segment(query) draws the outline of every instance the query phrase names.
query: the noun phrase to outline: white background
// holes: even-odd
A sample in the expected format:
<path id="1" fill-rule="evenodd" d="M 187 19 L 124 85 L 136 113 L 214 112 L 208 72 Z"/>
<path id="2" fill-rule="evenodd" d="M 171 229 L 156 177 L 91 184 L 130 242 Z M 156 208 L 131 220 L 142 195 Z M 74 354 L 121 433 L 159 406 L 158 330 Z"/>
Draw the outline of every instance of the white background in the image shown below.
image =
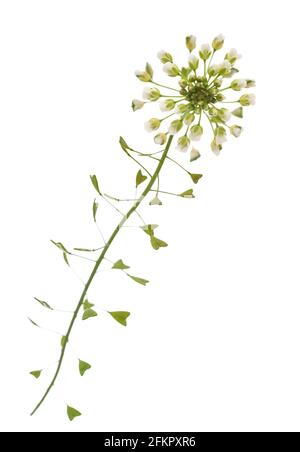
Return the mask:
<path id="1" fill-rule="evenodd" d="M 298 17 L 295 0 L 245 3 L 233 0 L 208 2 L 136 1 L 0 0 L 0 31 L 1 267 L 1 431 L 23 431 L 300 431 L 299 293 L 299 170 Z M 96 172 L 104 190 L 115 195 L 132 196 L 136 169 L 118 147 L 118 136 L 123 134 L 131 145 L 147 151 L 153 150 L 151 138 L 143 129 L 143 123 L 157 110 L 131 113 L 131 98 L 139 97 L 143 87 L 132 74 L 148 60 L 153 63 L 159 81 L 161 68 L 155 53 L 163 48 L 172 52 L 179 64 L 185 63 L 184 37 L 195 33 L 203 44 L 221 32 L 226 35 L 226 48 L 237 47 L 242 54 L 241 76 L 257 79 L 257 106 L 247 110 L 243 124 L 246 130 L 240 140 L 231 139 L 218 159 L 209 149 L 210 130 L 201 144 L 202 158 L 192 167 L 206 175 L 196 188 L 197 197 L 194 201 L 163 198 L 164 207 L 142 208 L 146 220 L 160 225 L 160 237 L 168 242 L 170 247 L 155 254 L 142 231 L 126 228 L 111 250 L 111 260 L 122 258 L 132 266 L 132 273 L 152 280 L 147 289 L 135 284 L 120 273 L 102 271 L 90 293 L 90 300 L 98 306 L 99 317 L 76 326 L 61 377 L 45 405 L 33 419 L 28 416 L 52 375 L 59 350 L 59 335 L 33 328 L 26 319 L 28 315 L 44 326 L 64 334 L 69 315 L 46 312 L 32 302 L 35 295 L 62 309 L 73 309 L 81 291 L 81 282 L 65 266 L 58 251 L 49 243 L 49 239 L 60 240 L 68 246 L 97 246 L 100 238 L 90 215 L 94 194 L 88 176 Z M 163 187 L 177 192 L 192 188 L 191 182 L 171 165 L 163 174 Z M 133 314 L 126 329 L 114 322 L 105 310 L 129 310 Z M 118 218 L 103 207 L 99 214 L 106 236 Z M 71 424 L 65 416 L 66 402 L 78 408 L 85 415 Z M 94 365 L 83 379 L 77 372 L 77 355 Z M 27 372 L 46 367 L 43 377 L 36 382 Z M 90 266 L 74 262 L 74 269 L 85 277 Z M 188 166 L 188 157 L 172 153 Z"/>

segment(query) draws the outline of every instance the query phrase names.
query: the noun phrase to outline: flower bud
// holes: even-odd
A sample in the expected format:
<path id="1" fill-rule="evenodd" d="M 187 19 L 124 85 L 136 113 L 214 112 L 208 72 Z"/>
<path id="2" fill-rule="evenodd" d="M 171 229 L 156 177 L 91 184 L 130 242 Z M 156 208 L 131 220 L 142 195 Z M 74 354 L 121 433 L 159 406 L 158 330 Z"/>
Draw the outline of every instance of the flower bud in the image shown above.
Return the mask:
<path id="1" fill-rule="evenodd" d="M 231 65 L 226 59 L 219 67 L 218 70 L 219 75 L 223 76 L 231 73 L 232 66 Z"/>
<path id="2" fill-rule="evenodd" d="M 167 52 L 163 51 L 161 51 L 158 53 L 158 57 L 163 64 L 169 63 L 173 63 L 173 58 L 171 54 Z"/>
<path id="3" fill-rule="evenodd" d="M 256 101 L 256 97 L 255 94 L 246 94 L 242 96 L 239 101 L 242 106 L 248 106 L 255 105 Z"/>
<path id="4" fill-rule="evenodd" d="M 177 65 L 176 65 L 172 63 L 166 63 L 163 69 L 166 74 L 171 77 L 178 77 L 176 76 L 180 75 L 180 70 Z"/>
<path id="5" fill-rule="evenodd" d="M 202 45 L 199 53 L 202 60 L 204 61 L 208 60 L 211 55 L 212 51 L 210 46 L 209 44 L 206 44 Z"/>
<path id="6" fill-rule="evenodd" d="M 174 100 L 172 99 L 165 99 L 160 102 L 160 108 L 162 112 L 165 112 L 170 111 L 174 109 L 176 104 Z"/>
<path id="7" fill-rule="evenodd" d="M 198 58 L 194 55 L 190 55 L 189 60 L 189 66 L 192 70 L 196 71 L 197 70 L 199 66 L 199 62 Z"/>
<path id="8" fill-rule="evenodd" d="M 193 113 L 189 112 L 187 113 L 186 113 L 184 117 L 184 121 L 185 125 L 189 126 L 190 125 L 194 122 L 195 119 L 195 115 Z"/>
<path id="9" fill-rule="evenodd" d="M 222 93 L 218 93 L 216 96 L 216 100 L 219 102 L 223 102 L 221 101 L 225 100 L 225 97 Z"/>
<path id="10" fill-rule="evenodd" d="M 158 100 L 161 96 L 161 95 L 160 91 L 156 88 L 150 87 L 146 87 L 144 90 L 143 95 L 144 99 L 148 100 L 152 102 L 154 102 Z"/>
<path id="11" fill-rule="evenodd" d="M 210 66 L 208 70 L 208 74 L 210 77 L 214 77 L 214 76 L 218 75 L 220 67 L 220 66 L 215 64 L 215 65 Z"/>
<path id="12" fill-rule="evenodd" d="M 145 127 L 146 131 L 150 132 L 158 130 L 160 128 L 161 122 L 160 120 L 156 118 L 153 118 L 151 119 L 145 123 Z"/>
<path id="13" fill-rule="evenodd" d="M 217 51 L 223 48 L 225 38 L 224 37 L 222 34 L 219 34 L 213 41 L 212 46 L 215 51 Z"/>
<path id="14" fill-rule="evenodd" d="M 186 38 L 186 45 L 187 49 L 191 52 L 196 48 L 196 44 L 197 38 L 195 36 L 191 35 L 187 37 Z"/>
<path id="15" fill-rule="evenodd" d="M 247 84 L 247 88 L 249 88 L 256 87 L 256 83 L 255 80 L 250 80 L 248 79 L 246 80 Z"/>
<path id="16" fill-rule="evenodd" d="M 176 149 L 182 152 L 187 152 L 188 149 L 190 145 L 190 140 L 186 135 L 184 136 L 183 136 L 178 139 L 178 143 Z"/>
<path id="17" fill-rule="evenodd" d="M 231 88 L 235 91 L 240 91 L 246 88 L 247 86 L 247 81 L 243 79 L 236 79 L 238 80 L 233 80 L 231 84 Z"/>
<path id="18" fill-rule="evenodd" d="M 203 129 L 201 125 L 195 125 L 191 128 L 190 133 L 190 139 L 193 141 L 200 141 L 201 138 L 203 134 Z"/>
<path id="19" fill-rule="evenodd" d="M 147 82 L 151 81 L 151 76 L 148 72 L 144 71 L 136 71 L 135 74 L 138 79 L 143 82 Z"/>
<path id="20" fill-rule="evenodd" d="M 220 126 L 221 127 L 217 127 L 215 133 L 215 141 L 218 146 L 219 146 L 226 142 L 227 140 L 226 134 L 226 130 L 225 128 Z"/>
<path id="21" fill-rule="evenodd" d="M 233 136 L 237 138 L 240 137 L 241 134 L 243 130 L 242 127 L 241 127 L 237 125 L 234 125 L 230 127 L 230 132 Z"/>
<path id="22" fill-rule="evenodd" d="M 225 59 L 229 61 L 232 65 L 239 59 L 242 57 L 240 56 L 242 55 L 238 54 L 237 50 L 233 48 L 234 49 L 231 49 L 229 53 L 226 54 Z"/>
<path id="23" fill-rule="evenodd" d="M 178 104 L 176 108 L 176 112 L 180 114 L 183 114 L 187 112 L 189 105 L 190 104 Z"/>
<path id="24" fill-rule="evenodd" d="M 143 108 L 145 104 L 145 102 L 135 99 L 132 102 L 132 108 L 134 112 Z"/>
<path id="25" fill-rule="evenodd" d="M 173 135 L 176 134 L 182 129 L 183 125 L 183 121 L 181 120 L 174 120 L 170 125 L 169 129 L 169 133 Z"/>
<path id="26" fill-rule="evenodd" d="M 217 140 L 213 140 L 211 144 L 211 149 L 214 154 L 218 156 L 219 155 L 221 150 L 222 150 L 222 146 L 217 144 L 216 141 Z"/>
<path id="27" fill-rule="evenodd" d="M 154 140 L 155 144 L 160 145 L 164 145 L 167 141 L 167 134 L 163 133 L 159 133 L 159 134 L 155 136 Z"/>
<path id="28" fill-rule="evenodd" d="M 223 108 L 218 111 L 218 115 L 223 122 L 228 122 L 231 118 L 231 113 L 228 109 L 224 108 Z"/>
<path id="29" fill-rule="evenodd" d="M 193 148 L 191 151 L 190 156 L 190 162 L 193 162 L 197 160 L 201 157 L 201 155 L 199 151 L 197 149 Z"/>
<path id="30" fill-rule="evenodd" d="M 214 82 L 214 87 L 216 88 L 220 88 L 222 85 L 223 81 L 220 79 L 216 79 Z"/>

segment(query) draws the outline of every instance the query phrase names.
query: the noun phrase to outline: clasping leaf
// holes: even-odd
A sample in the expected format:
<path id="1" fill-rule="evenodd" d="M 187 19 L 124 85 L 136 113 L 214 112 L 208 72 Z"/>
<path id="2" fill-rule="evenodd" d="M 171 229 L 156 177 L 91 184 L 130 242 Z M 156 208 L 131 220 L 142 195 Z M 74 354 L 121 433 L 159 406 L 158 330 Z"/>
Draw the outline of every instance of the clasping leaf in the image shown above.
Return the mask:
<path id="1" fill-rule="evenodd" d="M 91 181 L 95 189 L 101 197 L 101 194 L 99 186 L 98 180 L 96 175 L 91 175 L 93 176 L 90 176 Z"/>
<path id="2" fill-rule="evenodd" d="M 136 187 L 137 187 L 147 180 L 147 176 L 143 175 L 141 170 L 139 170 L 136 177 Z"/>

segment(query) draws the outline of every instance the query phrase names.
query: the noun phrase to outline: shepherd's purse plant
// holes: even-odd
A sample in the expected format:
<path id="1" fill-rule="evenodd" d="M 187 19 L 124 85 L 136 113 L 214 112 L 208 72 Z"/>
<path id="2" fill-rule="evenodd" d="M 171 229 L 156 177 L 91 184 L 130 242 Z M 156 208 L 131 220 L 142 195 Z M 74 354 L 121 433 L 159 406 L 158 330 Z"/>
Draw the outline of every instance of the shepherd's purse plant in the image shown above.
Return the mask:
<path id="1" fill-rule="evenodd" d="M 114 257 L 109 255 L 111 245 L 130 219 L 135 218 L 141 223 L 137 226 L 146 236 L 155 251 L 168 246 L 166 242 L 157 236 L 157 225 L 143 221 L 140 211 L 142 204 L 148 202 L 151 206 L 162 205 L 161 197 L 166 196 L 174 196 L 185 199 L 194 199 L 194 191 L 191 187 L 179 194 L 161 190 L 161 170 L 168 163 L 177 166 L 180 171 L 184 171 L 195 185 L 203 177 L 199 172 L 189 171 L 176 160 L 176 154 L 172 150 L 172 145 L 176 140 L 176 151 L 189 153 L 189 161 L 193 163 L 199 160 L 201 155 L 197 145 L 203 135 L 205 122 L 211 134 L 211 149 L 214 154 L 219 155 L 229 135 L 238 138 L 243 130 L 239 120 L 243 118 L 244 108 L 255 104 L 255 95 L 244 90 L 255 87 L 255 80 L 235 78 L 239 71 L 236 66 L 240 56 L 235 48 L 225 53 L 221 62 L 215 63 L 216 54 L 223 49 L 224 41 L 223 35 L 219 35 L 209 44 L 204 44 L 198 50 L 196 36 L 186 37 L 186 46 L 189 52 L 188 63 L 183 67 L 175 63 L 172 55 L 166 51 L 159 52 L 158 57 L 163 65 L 163 70 L 176 84 L 167 85 L 157 82 L 151 65 L 147 63 L 144 70 L 136 71 L 136 76 L 145 86 L 142 100 L 135 99 L 132 103 L 132 110 L 137 112 L 151 103 L 159 102 L 161 114 L 148 120 L 145 125 L 146 130 L 154 133 L 154 143 L 160 148 L 149 154 L 133 149 L 122 136 L 119 141 L 121 149 L 138 167 L 135 183 L 136 195 L 133 199 L 121 199 L 106 194 L 96 175 L 91 175 L 90 180 L 96 196 L 92 206 L 92 217 L 100 232 L 97 215 L 100 202 L 107 203 L 120 214 L 120 221 L 112 230 L 110 237 L 106 240 L 101 233 L 101 243 L 97 244 L 93 249 L 81 248 L 70 249 L 60 242 L 52 241 L 53 245 L 61 252 L 66 264 L 71 267 L 71 258 L 83 258 L 91 263 L 91 273 L 84 285 L 65 332 L 60 338 L 60 352 L 53 378 L 49 382 L 41 399 L 30 415 L 34 415 L 44 403 L 52 390 L 62 370 L 65 356 L 69 346 L 73 330 L 79 321 L 89 322 L 98 315 L 97 308 L 89 296 L 89 291 L 101 266 L 106 262 L 115 271 L 122 272 L 134 283 L 144 286 L 148 284 L 148 280 L 132 273 L 127 261 L 119 256 Z M 123 310 L 106 313 L 111 319 L 126 328 L 130 312 Z M 65 407 L 67 415 L 71 422 L 82 413 L 72 405 Z M 77 363 L 78 371 L 82 377 L 93 366 L 81 359 Z M 52 311 L 56 310 L 45 299 L 35 298 L 42 308 Z M 125 213 L 118 207 L 122 202 L 131 204 L 129 210 Z M 36 379 L 40 379 L 44 369 L 29 372 Z M 41 328 L 35 320 L 28 319 L 37 328 Z M 152 162 L 151 168 L 145 166 L 145 161 Z"/>

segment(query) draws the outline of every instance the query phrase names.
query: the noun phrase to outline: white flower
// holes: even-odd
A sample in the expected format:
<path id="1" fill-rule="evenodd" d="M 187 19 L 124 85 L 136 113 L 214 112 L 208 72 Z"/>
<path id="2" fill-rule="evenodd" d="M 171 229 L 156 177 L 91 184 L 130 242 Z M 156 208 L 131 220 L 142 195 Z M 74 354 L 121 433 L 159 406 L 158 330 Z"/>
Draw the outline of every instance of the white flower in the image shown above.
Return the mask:
<path id="1" fill-rule="evenodd" d="M 169 133 L 173 135 L 176 134 L 182 129 L 183 125 L 183 121 L 181 120 L 174 120 L 170 125 L 169 129 Z"/>
<path id="2" fill-rule="evenodd" d="M 174 109 L 176 104 L 174 100 L 172 99 L 165 99 L 160 102 L 160 108 L 162 112 L 165 112 L 170 111 Z"/>
<path id="3" fill-rule="evenodd" d="M 148 72 L 144 71 L 136 71 L 135 74 L 138 79 L 143 82 L 148 82 L 150 81 L 152 77 L 151 76 Z"/>
<path id="4" fill-rule="evenodd" d="M 224 37 L 222 34 L 219 34 L 213 41 L 212 46 L 215 51 L 219 50 L 223 47 L 225 38 Z"/>
<path id="5" fill-rule="evenodd" d="M 208 75 L 211 77 L 215 76 L 219 73 L 220 67 L 221 66 L 216 64 L 211 66 L 210 66 L 208 70 Z"/>
<path id="6" fill-rule="evenodd" d="M 196 71 L 198 69 L 199 65 L 199 59 L 194 55 L 190 55 L 189 60 L 189 66 L 192 70 Z"/>
<path id="7" fill-rule="evenodd" d="M 134 112 L 143 108 L 145 104 L 145 102 L 135 99 L 132 102 L 132 108 Z"/>
<path id="8" fill-rule="evenodd" d="M 163 69 L 166 74 L 171 77 L 178 77 L 176 76 L 180 75 L 180 71 L 177 65 L 169 62 L 165 64 Z"/>
<path id="9" fill-rule="evenodd" d="M 176 149 L 182 152 L 187 152 L 188 149 L 190 145 L 190 140 L 187 136 L 183 136 L 178 139 L 178 143 Z"/>
<path id="10" fill-rule="evenodd" d="M 155 144 L 160 145 L 164 145 L 166 143 L 167 139 L 167 134 L 163 133 L 159 133 L 159 134 L 155 136 L 154 140 Z"/>
<path id="11" fill-rule="evenodd" d="M 225 59 L 229 61 L 232 65 L 233 64 L 239 59 L 242 57 L 237 51 L 234 47 L 233 49 L 230 50 L 229 53 L 226 54 Z"/>
<path id="12" fill-rule="evenodd" d="M 231 118 L 231 112 L 227 109 L 223 108 L 218 111 L 218 115 L 221 119 L 224 122 L 228 122 Z"/>
<path id="13" fill-rule="evenodd" d="M 248 106 L 255 105 L 256 101 L 256 97 L 255 94 L 246 94 L 242 96 L 239 101 L 242 106 Z"/>
<path id="14" fill-rule="evenodd" d="M 160 120 L 156 118 L 153 118 L 151 119 L 145 123 L 145 127 L 146 131 L 151 132 L 159 129 L 160 125 L 161 125 L 161 121 Z"/>
<path id="15" fill-rule="evenodd" d="M 199 151 L 197 149 L 193 148 L 191 151 L 190 156 L 190 162 L 193 162 L 197 160 L 201 157 L 201 155 Z"/>
<path id="16" fill-rule="evenodd" d="M 248 80 L 246 80 L 247 84 L 247 88 L 249 88 L 256 87 L 256 83 L 255 80 L 246 79 Z"/>
<path id="17" fill-rule="evenodd" d="M 226 142 L 227 141 L 226 132 L 225 128 L 223 127 L 217 127 L 215 133 L 215 141 L 218 146 L 219 146 Z"/>
<path id="18" fill-rule="evenodd" d="M 197 38 L 195 36 L 191 35 L 187 37 L 186 38 L 186 46 L 191 53 L 196 47 Z"/>
<path id="19" fill-rule="evenodd" d="M 156 88 L 145 87 L 143 94 L 143 98 L 145 99 L 153 102 L 158 100 L 161 96 L 161 95 L 160 91 Z"/>
<path id="20" fill-rule="evenodd" d="M 203 129 L 201 125 L 195 125 L 191 128 L 190 135 L 190 139 L 193 141 L 200 141 L 201 138 L 203 134 Z"/>
<path id="21" fill-rule="evenodd" d="M 212 150 L 214 154 L 218 156 L 219 155 L 221 150 L 222 150 L 222 146 L 217 144 L 216 141 L 217 140 L 213 140 L 211 144 L 211 150 Z"/>
<path id="22" fill-rule="evenodd" d="M 241 90 L 246 88 L 247 86 L 247 81 L 243 79 L 236 79 L 238 80 L 233 80 L 231 84 L 231 88 L 235 91 L 241 91 Z"/>
<path id="23" fill-rule="evenodd" d="M 158 53 L 158 57 L 163 64 L 169 63 L 173 63 L 173 58 L 171 54 L 163 50 Z"/>
<path id="24" fill-rule="evenodd" d="M 206 61 L 210 56 L 212 52 L 211 48 L 209 44 L 205 44 L 203 45 L 202 45 L 199 53 L 202 60 Z"/>
<path id="25" fill-rule="evenodd" d="M 242 127 L 241 127 L 237 125 L 234 125 L 230 127 L 230 131 L 233 136 L 237 138 L 240 137 L 241 134 L 243 130 Z"/>
<path id="26" fill-rule="evenodd" d="M 227 75 L 231 73 L 232 67 L 228 60 L 226 60 L 219 66 L 218 71 L 219 75 Z"/>

